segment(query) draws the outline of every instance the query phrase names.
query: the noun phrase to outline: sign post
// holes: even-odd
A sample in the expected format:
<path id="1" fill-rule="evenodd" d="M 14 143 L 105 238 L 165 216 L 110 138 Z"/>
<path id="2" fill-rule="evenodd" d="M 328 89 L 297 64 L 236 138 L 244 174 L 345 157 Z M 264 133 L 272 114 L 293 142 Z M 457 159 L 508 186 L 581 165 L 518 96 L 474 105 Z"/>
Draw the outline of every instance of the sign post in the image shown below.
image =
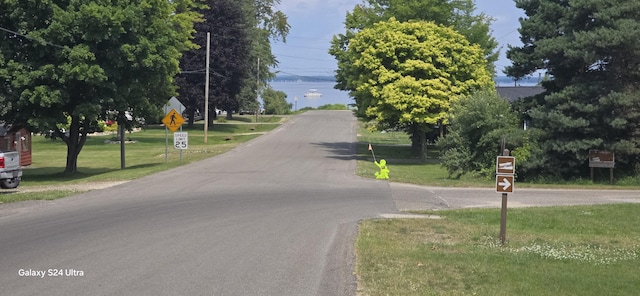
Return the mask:
<path id="1" fill-rule="evenodd" d="M 615 153 L 609 151 L 595 150 L 591 149 L 593 150 L 589 150 L 589 161 L 590 173 L 591 181 L 594 182 L 594 168 L 610 168 L 610 183 L 612 184 L 614 183 L 613 170 L 615 166 Z"/>
<path id="2" fill-rule="evenodd" d="M 503 149 L 502 156 L 498 156 L 496 160 L 496 193 L 502 193 L 501 223 L 500 230 L 500 241 L 502 246 L 504 246 L 506 238 L 507 206 L 508 194 L 513 192 L 515 180 L 514 181 L 515 167 L 515 157 L 509 156 L 510 153 L 508 149 Z"/>

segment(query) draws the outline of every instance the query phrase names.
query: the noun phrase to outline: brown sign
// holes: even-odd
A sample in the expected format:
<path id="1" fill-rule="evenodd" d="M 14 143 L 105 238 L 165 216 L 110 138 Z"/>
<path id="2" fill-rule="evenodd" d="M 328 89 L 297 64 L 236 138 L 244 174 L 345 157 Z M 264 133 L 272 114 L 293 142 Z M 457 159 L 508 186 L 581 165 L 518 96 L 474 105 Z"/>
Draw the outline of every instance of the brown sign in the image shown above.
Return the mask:
<path id="1" fill-rule="evenodd" d="M 496 174 L 509 174 L 513 175 L 515 172 L 515 157 L 511 156 L 499 156 L 497 157 L 496 166 Z"/>
<path id="2" fill-rule="evenodd" d="M 513 192 L 514 184 L 514 176 L 512 175 L 496 175 L 496 192 L 499 193 L 511 193 Z"/>
<path id="3" fill-rule="evenodd" d="M 604 168 L 615 168 L 615 154 L 614 152 L 598 150 L 589 150 L 589 167 Z"/>

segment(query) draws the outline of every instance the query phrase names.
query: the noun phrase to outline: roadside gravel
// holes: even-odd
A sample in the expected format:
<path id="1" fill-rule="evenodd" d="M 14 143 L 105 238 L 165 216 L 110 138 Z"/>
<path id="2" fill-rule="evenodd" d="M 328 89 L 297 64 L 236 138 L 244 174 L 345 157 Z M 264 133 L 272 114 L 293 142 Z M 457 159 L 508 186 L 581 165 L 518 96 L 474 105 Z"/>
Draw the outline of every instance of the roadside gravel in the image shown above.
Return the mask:
<path id="1" fill-rule="evenodd" d="M 66 184 L 62 186 L 53 184 L 54 185 L 38 186 L 25 186 L 27 187 L 20 186 L 15 189 L 2 190 L 1 192 L 5 193 L 14 192 L 39 192 L 60 190 L 71 191 L 76 191 L 81 192 L 99 189 L 102 189 L 122 184 L 129 181 L 112 181 L 106 182 L 92 182 L 76 184 Z"/>

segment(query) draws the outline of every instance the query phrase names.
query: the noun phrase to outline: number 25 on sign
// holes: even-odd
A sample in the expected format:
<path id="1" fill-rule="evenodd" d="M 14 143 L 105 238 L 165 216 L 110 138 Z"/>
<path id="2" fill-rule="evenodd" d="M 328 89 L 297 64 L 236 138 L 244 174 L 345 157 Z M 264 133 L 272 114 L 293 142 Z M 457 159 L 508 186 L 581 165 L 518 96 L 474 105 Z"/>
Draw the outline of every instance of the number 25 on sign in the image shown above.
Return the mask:
<path id="1" fill-rule="evenodd" d="M 174 148 L 180 150 L 184 150 L 188 149 L 188 133 L 186 132 L 175 132 L 174 135 Z"/>

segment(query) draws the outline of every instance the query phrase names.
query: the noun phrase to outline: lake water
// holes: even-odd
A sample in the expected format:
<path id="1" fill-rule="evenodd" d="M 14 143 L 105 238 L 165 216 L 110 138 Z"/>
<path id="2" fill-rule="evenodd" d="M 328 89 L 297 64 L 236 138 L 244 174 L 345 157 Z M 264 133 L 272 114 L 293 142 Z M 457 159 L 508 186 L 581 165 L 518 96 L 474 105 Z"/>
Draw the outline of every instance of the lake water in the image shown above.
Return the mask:
<path id="1" fill-rule="evenodd" d="M 292 104 L 292 110 L 308 107 L 316 108 L 322 105 L 333 104 L 342 104 L 346 105 L 354 103 L 353 99 L 349 98 L 348 92 L 334 89 L 335 82 L 321 81 L 287 81 L 280 80 L 270 82 L 271 87 L 275 90 L 285 92 L 287 96 L 286 101 Z M 304 94 L 311 89 L 314 89 L 323 95 L 320 97 L 304 97 Z"/>
<path id="2" fill-rule="evenodd" d="M 333 77 L 328 76 L 326 77 L 305 77 L 301 79 L 294 77 L 276 79 L 270 82 L 271 87 L 276 90 L 284 92 L 287 96 L 286 101 L 292 104 L 292 110 L 298 110 L 307 107 L 316 108 L 323 105 L 332 104 L 342 104 L 346 105 L 355 103 L 353 99 L 348 96 L 348 92 L 334 89 L 335 81 L 332 81 Z M 496 77 L 495 79 L 497 86 L 514 86 L 514 82 L 509 77 Z M 520 86 L 532 86 L 538 83 L 538 78 L 530 78 L 522 80 L 517 84 Z M 304 97 L 304 94 L 311 89 L 314 89 L 321 93 L 322 97 Z"/>

